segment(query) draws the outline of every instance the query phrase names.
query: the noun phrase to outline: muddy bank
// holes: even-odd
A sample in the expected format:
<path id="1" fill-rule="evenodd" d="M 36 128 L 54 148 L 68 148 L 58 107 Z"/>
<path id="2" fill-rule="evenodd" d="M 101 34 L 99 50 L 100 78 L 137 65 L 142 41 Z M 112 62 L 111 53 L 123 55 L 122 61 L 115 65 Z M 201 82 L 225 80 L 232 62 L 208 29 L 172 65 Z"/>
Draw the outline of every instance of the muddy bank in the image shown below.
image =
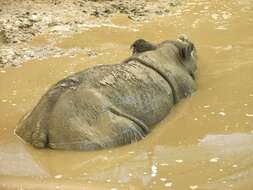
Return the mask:
<path id="1" fill-rule="evenodd" d="M 172 8 L 182 3 L 182 1 L 176 0 L 162 1 L 164 0 L 154 1 L 148 1 L 142 0 L 138 1 L 130 0 L 125 1 L 119 0 L 110 1 L 110 0 L 101 1 L 97 0 L 90 1 L 86 0 L 70 1 L 63 1 L 53 0 L 44 2 L 39 0 L 15 1 L 8 0 L 0 2 L 0 67 L 10 66 L 17 66 L 25 61 L 36 58 L 43 58 L 51 56 L 56 56 L 73 55 L 82 52 L 87 53 L 87 55 L 94 55 L 90 49 L 75 49 L 67 50 L 55 47 L 55 39 L 67 35 L 85 30 L 93 25 L 108 25 L 112 24 L 110 20 L 111 17 L 116 14 L 123 14 L 129 19 L 135 22 L 142 22 L 155 15 L 168 15 Z M 45 34 L 50 36 L 49 40 L 44 38 L 45 44 L 44 46 L 36 46 L 30 43 L 36 36 Z"/>

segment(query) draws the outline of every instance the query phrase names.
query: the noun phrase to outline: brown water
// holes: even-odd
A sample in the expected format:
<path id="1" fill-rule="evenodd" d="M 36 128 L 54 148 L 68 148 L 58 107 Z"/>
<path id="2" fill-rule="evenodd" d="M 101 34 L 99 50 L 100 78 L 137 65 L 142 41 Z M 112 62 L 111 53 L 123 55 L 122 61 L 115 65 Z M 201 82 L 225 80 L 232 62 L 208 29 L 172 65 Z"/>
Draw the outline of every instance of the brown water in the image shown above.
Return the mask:
<path id="1" fill-rule="evenodd" d="M 66 39 L 59 39 L 57 46 L 65 48 L 77 47 L 90 48 L 97 52 L 97 56 L 89 56 L 82 54 L 72 57 L 49 58 L 45 60 L 37 60 L 31 61 L 18 68 L 10 68 L 0 71 L 0 189 L 106 189 L 111 190 L 132 189 L 171 189 L 176 190 L 199 189 L 208 189 L 223 190 L 227 189 L 246 190 L 253 190 L 253 73 L 253 0 L 218 1 L 193 0 L 170 16 L 153 18 L 151 22 L 136 24 L 119 15 L 112 19 L 113 26 L 94 27 L 89 30 Z M 117 63 L 130 55 L 129 46 L 136 38 L 144 38 L 151 41 L 157 42 L 167 39 L 174 39 L 182 32 L 187 33 L 195 44 L 198 50 L 199 57 L 198 70 L 198 91 L 191 97 L 179 103 L 166 119 L 162 122 L 143 140 L 137 143 L 119 148 L 94 152 L 79 152 L 44 150 L 37 150 L 23 143 L 13 133 L 16 124 L 23 114 L 30 110 L 49 86 L 71 73 L 99 64 L 108 64 Z M 38 38 L 37 43 L 46 43 L 45 36 Z"/>

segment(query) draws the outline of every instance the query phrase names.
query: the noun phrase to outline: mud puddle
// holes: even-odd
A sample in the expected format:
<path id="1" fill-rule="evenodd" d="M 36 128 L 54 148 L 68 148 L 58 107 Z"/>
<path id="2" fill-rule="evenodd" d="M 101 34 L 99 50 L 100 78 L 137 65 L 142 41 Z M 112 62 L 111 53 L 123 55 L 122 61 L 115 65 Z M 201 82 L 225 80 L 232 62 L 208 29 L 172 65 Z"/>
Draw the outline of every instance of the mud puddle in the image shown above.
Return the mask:
<path id="1" fill-rule="evenodd" d="M 253 11 L 252 1 L 200 1 L 194 0 L 189 2 L 187 6 L 166 17 L 154 17 L 152 21 L 136 25 L 123 16 L 118 16 L 111 19 L 116 27 L 108 26 L 96 27 L 70 37 L 57 40 L 57 47 L 65 49 L 74 48 L 92 48 L 92 54 L 80 53 L 75 56 L 67 56 L 27 62 L 22 67 L 1 69 L 0 76 L 0 188 L 5 189 L 104 189 L 112 190 L 131 189 L 171 189 L 175 190 L 206 189 L 216 190 L 220 189 L 249 190 L 253 189 L 253 97 L 252 76 L 253 66 L 252 62 L 253 50 Z M 148 137 L 137 143 L 119 148 L 89 153 L 81 152 L 37 150 L 23 143 L 13 135 L 13 130 L 20 117 L 34 106 L 43 93 L 55 82 L 72 73 L 99 64 L 110 64 L 117 63 L 130 55 L 129 45 L 137 38 L 143 38 L 150 41 L 157 42 L 167 39 L 174 39 L 182 32 L 187 33 L 195 43 L 198 50 L 199 59 L 198 68 L 198 91 L 191 97 L 178 104 L 167 118 L 157 126 Z"/>

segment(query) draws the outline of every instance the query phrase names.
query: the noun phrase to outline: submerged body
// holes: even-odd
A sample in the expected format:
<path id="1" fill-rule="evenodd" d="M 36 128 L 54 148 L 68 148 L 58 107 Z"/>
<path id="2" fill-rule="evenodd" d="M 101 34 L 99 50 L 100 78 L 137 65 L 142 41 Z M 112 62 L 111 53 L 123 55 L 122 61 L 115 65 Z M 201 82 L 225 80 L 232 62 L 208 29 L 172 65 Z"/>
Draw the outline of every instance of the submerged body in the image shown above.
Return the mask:
<path id="1" fill-rule="evenodd" d="M 80 72 L 66 78 L 54 85 L 49 90 L 41 99 L 36 107 L 26 116 L 22 120 L 15 131 L 17 135 L 37 148 L 42 148 L 49 147 L 55 149 L 84 150 L 94 150 L 113 147 L 130 143 L 135 142 L 145 137 L 153 127 L 167 115 L 173 106 L 181 99 L 189 95 L 196 90 L 196 84 L 194 79 L 194 75 L 196 68 L 195 60 L 193 55 L 195 48 L 191 42 L 184 38 L 177 41 L 166 41 L 156 45 L 147 45 L 149 42 L 137 40 L 132 46 L 134 49 L 132 57 L 119 64 L 113 65 L 104 65 L 91 68 Z"/>

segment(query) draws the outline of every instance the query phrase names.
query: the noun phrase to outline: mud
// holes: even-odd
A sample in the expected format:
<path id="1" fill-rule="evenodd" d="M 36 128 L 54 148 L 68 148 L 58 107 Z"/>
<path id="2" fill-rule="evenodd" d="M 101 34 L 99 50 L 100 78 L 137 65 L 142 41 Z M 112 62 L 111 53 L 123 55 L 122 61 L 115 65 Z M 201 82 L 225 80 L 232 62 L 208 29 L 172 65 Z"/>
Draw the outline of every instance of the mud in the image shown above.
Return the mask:
<path id="1" fill-rule="evenodd" d="M 16 1 L 9 0 L 5 1 L 1 1 L 0 4 L 1 11 L 0 12 L 0 67 L 11 65 L 12 66 L 18 66 L 25 61 L 37 58 L 44 58 L 50 56 L 58 57 L 59 56 L 76 54 L 82 52 L 89 54 L 86 49 L 76 49 L 66 50 L 55 47 L 55 38 L 62 36 L 66 36 L 89 29 L 90 26 L 111 25 L 110 17 L 116 14 L 126 15 L 127 18 L 138 22 L 147 21 L 154 15 L 167 15 L 170 11 L 174 7 L 180 4 L 178 0 L 162 1 L 147 1 L 143 0 L 139 1 L 130 0 L 124 1 L 118 0 L 112 1 L 108 0 L 100 1 L 87 1 L 83 0 L 73 1 L 59 1 L 55 0 L 49 1 L 42 1 L 38 0 L 34 1 L 30 0 L 26 1 Z M 34 39 L 37 35 L 47 35 L 47 38 L 45 39 L 46 47 L 42 46 L 35 46 L 27 43 Z"/>

